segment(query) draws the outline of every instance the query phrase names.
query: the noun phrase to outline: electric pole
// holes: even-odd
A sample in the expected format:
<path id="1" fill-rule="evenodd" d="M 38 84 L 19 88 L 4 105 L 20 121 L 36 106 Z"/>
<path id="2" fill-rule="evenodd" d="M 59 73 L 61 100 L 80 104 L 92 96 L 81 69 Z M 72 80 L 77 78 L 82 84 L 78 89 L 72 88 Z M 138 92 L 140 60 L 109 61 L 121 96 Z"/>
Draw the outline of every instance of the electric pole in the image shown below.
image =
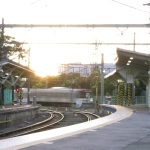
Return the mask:
<path id="1" fill-rule="evenodd" d="M 2 24 L 1 33 L 1 37 L 0 50 L 0 60 L 2 61 L 4 58 L 4 18 L 2 18 Z"/>
<path id="2" fill-rule="evenodd" d="M 104 72 L 103 74 L 104 66 L 104 54 L 102 52 L 101 57 L 101 101 L 104 105 Z"/>

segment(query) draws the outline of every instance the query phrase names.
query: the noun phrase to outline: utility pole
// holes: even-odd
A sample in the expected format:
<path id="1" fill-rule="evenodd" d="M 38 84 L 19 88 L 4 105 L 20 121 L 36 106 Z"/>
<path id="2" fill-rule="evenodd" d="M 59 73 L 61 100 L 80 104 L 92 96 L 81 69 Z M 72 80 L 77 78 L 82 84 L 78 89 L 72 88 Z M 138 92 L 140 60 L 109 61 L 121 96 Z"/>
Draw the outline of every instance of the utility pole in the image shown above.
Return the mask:
<path id="1" fill-rule="evenodd" d="M 1 40 L 0 47 L 1 45 L 0 52 L 0 60 L 2 61 L 4 58 L 4 18 L 2 18 L 2 26 L 1 31 L 2 29 L 1 34 Z"/>
<path id="2" fill-rule="evenodd" d="M 2 43 L 1 43 L 3 47 L 4 41 L 4 18 L 2 18 L 2 34 L 1 32 Z"/>
<path id="3" fill-rule="evenodd" d="M 104 105 L 104 72 L 103 74 L 104 66 L 104 54 L 102 52 L 101 57 L 101 101 Z"/>
<path id="4" fill-rule="evenodd" d="M 2 61 L 4 59 L 4 19 L 2 18 L 2 31 L 1 31 L 1 43 L 0 43 L 0 61 Z M 4 108 L 4 83 L 2 82 L 2 84 L 1 84 L 1 106 L 2 106 L 2 108 Z M 1 77 L 1 78 L 3 78 Z M 2 80 L 2 79 L 1 80 Z"/>
<path id="5" fill-rule="evenodd" d="M 46 85 L 45 87 L 47 90 L 48 86 L 48 76 L 47 74 L 45 78 L 46 80 Z"/>
<path id="6" fill-rule="evenodd" d="M 135 35 L 136 33 L 134 31 L 134 42 L 133 47 L 133 51 L 135 51 Z"/>
<path id="7" fill-rule="evenodd" d="M 30 49 L 29 47 L 28 54 L 28 66 L 30 69 Z"/>

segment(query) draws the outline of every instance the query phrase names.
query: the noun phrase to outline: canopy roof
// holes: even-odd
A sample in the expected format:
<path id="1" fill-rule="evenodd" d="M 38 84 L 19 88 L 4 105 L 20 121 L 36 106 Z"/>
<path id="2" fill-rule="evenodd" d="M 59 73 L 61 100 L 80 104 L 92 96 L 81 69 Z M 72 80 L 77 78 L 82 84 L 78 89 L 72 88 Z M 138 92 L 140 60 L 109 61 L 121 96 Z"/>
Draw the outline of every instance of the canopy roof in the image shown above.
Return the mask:
<path id="1" fill-rule="evenodd" d="M 20 82 L 23 78 L 27 78 L 32 75 L 32 76 L 36 73 L 28 67 L 22 65 L 13 61 L 6 59 L 5 60 L 0 62 L 0 76 L 2 80 L 0 80 L 0 83 L 4 84 L 7 83 L 12 85 L 16 85 L 16 84 L 20 85 Z M 25 79 L 24 81 L 26 81 Z"/>
<path id="2" fill-rule="evenodd" d="M 103 78 L 105 78 L 109 79 L 109 81 L 115 85 L 117 84 L 120 79 L 125 82 L 126 82 L 126 80 L 125 76 L 122 75 L 124 74 L 121 74 L 122 69 L 123 70 L 127 71 L 125 73 L 129 72 L 130 70 L 136 75 L 133 77 L 140 79 L 146 84 L 148 83 L 148 75 L 150 60 L 150 55 L 148 54 L 141 53 L 134 51 L 128 50 L 117 48 L 117 57 L 115 59 L 116 70 L 115 71 L 110 73 Z"/>

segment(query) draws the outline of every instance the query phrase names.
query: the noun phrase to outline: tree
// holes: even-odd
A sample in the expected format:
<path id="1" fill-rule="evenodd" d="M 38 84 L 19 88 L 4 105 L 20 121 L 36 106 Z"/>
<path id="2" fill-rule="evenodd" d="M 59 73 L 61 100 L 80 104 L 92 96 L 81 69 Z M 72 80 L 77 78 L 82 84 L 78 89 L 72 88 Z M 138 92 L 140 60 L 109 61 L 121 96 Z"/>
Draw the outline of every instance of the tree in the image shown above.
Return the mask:
<path id="1" fill-rule="evenodd" d="M 34 88 L 45 88 L 45 85 L 43 83 L 39 82 L 37 83 L 33 86 L 31 87 Z"/>
<path id="2" fill-rule="evenodd" d="M 4 44 L 3 44 L 4 46 L 3 45 L 4 51 L 4 58 L 8 58 L 8 60 L 11 56 L 15 56 L 19 58 L 24 58 L 24 54 L 28 53 L 27 52 L 26 50 L 22 48 L 22 44 L 17 41 L 15 41 L 15 38 L 7 35 L 5 35 L 4 38 Z M 3 43 L 2 39 L 2 37 L 0 37 L 0 43 Z M 0 31 L 0 34 L 2 34 L 2 31 Z"/>
<path id="3" fill-rule="evenodd" d="M 115 88 L 115 86 L 113 84 L 112 85 L 110 81 L 106 78 L 104 82 L 104 92 L 105 96 L 107 92 L 108 94 L 109 92 L 110 96 Z"/>
<path id="4" fill-rule="evenodd" d="M 143 91 L 146 91 L 146 85 L 144 85 L 143 81 L 139 79 L 135 79 L 135 94 L 136 96 L 140 96 Z"/>

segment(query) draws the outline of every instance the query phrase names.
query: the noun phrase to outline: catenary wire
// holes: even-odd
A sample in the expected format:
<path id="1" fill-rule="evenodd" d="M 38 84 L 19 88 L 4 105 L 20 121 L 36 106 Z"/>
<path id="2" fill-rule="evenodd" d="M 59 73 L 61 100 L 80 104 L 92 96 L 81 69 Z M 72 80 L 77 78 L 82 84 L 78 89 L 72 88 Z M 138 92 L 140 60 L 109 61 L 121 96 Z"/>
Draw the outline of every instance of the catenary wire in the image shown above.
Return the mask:
<path id="1" fill-rule="evenodd" d="M 150 13 L 150 12 L 145 11 L 134 7 L 123 3 L 119 2 L 115 0 L 110 0 L 117 3 L 118 3 L 127 7 L 129 7 L 133 9 L 135 9 L 139 11 L 141 11 L 145 13 Z"/>

